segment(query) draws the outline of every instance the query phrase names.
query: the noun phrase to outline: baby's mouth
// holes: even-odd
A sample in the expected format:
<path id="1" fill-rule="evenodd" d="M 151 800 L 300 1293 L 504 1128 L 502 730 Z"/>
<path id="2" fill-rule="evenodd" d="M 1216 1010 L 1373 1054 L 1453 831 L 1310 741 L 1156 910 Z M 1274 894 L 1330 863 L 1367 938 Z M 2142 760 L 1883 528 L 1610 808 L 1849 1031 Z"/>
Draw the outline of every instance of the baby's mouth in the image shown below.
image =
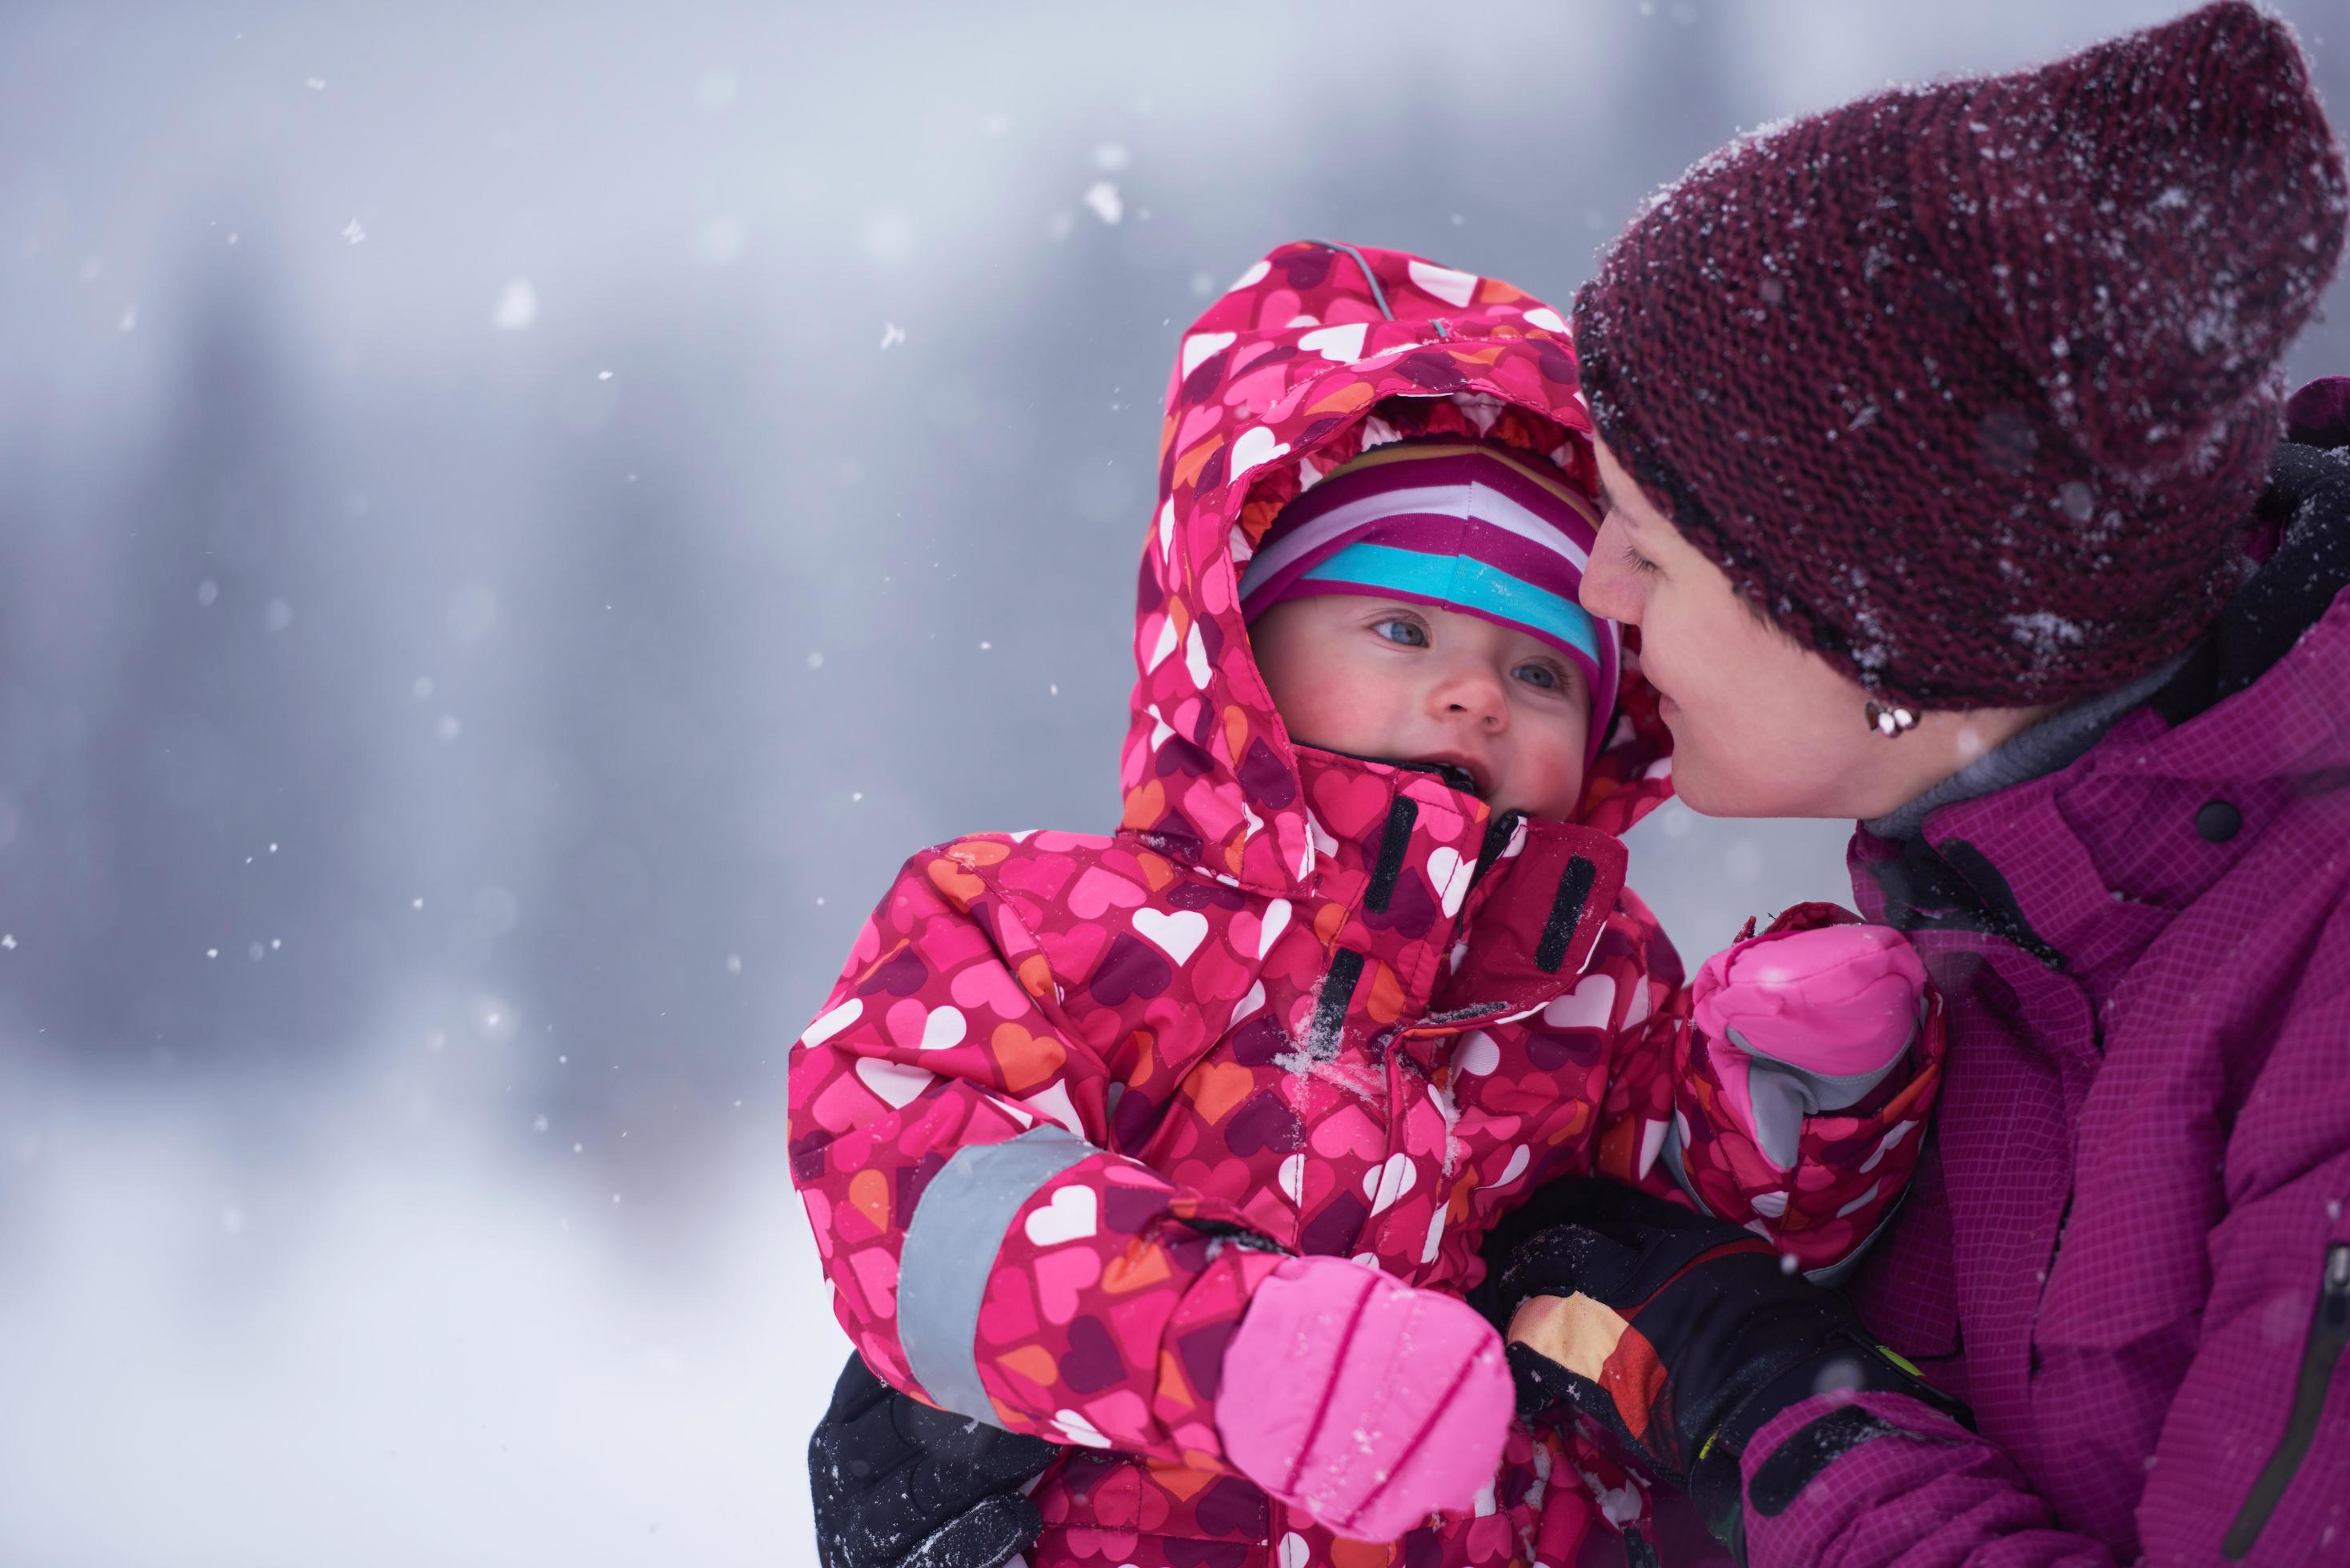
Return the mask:
<path id="1" fill-rule="evenodd" d="M 1491 784 L 1481 766 L 1470 759 L 1453 753 L 1417 759 L 1416 765 L 1431 769 L 1451 787 L 1483 800 L 1490 794 Z"/>

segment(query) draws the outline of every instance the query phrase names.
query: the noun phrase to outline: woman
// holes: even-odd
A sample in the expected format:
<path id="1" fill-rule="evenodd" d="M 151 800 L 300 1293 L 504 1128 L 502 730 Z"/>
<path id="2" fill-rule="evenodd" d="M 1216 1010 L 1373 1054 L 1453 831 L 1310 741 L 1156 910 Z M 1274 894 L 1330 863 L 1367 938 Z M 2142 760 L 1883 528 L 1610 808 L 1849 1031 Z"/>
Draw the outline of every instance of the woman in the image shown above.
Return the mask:
<path id="1" fill-rule="evenodd" d="M 1643 628 L 1685 801 L 1713 815 L 1858 816 L 1851 859 L 1862 911 L 1908 931 L 1950 1002 L 1952 1036 L 1941 1110 L 1908 1208 L 1842 1296 L 1786 1275 L 1744 1231 L 1612 1189 L 1558 1183 L 1492 1244 L 1485 1306 L 1513 1331 L 1523 1405 L 1563 1400 L 1609 1428 L 1749 1563 L 2310 1562 L 2350 1549 L 2350 1381 L 2332 1375 L 2350 1326 L 2350 420 L 2327 384 L 2280 408 L 2275 367 L 2335 265 L 2350 185 L 2289 33 L 2251 5 L 2227 3 L 2028 74 L 1885 94 L 1726 149 L 1637 218 L 1578 302 L 1575 329 L 1614 507 L 1583 590 L 1592 610 Z M 942 1457 L 859 1515 L 864 1542 L 900 1542 L 983 1517 L 1009 1549 L 1008 1498 L 967 1513 Z M 1018 1468 L 991 1449 L 966 1476 Z"/>

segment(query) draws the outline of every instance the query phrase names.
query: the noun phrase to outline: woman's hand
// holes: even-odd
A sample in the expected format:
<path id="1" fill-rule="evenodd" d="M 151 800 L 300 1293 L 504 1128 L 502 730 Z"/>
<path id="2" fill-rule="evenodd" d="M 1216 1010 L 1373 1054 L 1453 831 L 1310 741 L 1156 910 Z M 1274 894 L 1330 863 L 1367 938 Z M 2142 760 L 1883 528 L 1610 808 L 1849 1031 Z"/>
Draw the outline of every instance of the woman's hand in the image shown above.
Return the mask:
<path id="1" fill-rule="evenodd" d="M 1572 1177 L 1550 1184 L 1532 1202 L 1556 1222 L 1520 1243 L 1503 1264 L 1498 1294 L 1522 1410 L 1531 1414 L 1563 1399 L 1609 1432 L 1635 1462 L 1690 1495 L 1719 1539 L 1730 1541 L 1738 1529 L 1742 1490 L 1740 1460 L 1746 1444 L 1771 1417 L 1804 1398 L 1838 1389 L 1897 1390 L 1965 1417 L 1963 1410 L 1871 1341 L 1843 1298 L 1784 1269 L 1775 1248 L 1752 1233 L 1607 1180 Z"/>

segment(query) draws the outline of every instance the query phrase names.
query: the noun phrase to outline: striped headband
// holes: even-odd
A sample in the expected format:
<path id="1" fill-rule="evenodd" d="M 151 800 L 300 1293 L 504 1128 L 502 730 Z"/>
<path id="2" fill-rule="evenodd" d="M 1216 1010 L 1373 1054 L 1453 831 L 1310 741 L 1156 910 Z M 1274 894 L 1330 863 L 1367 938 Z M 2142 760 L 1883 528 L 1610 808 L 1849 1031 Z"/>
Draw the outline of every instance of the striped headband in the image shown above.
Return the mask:
<path id="1" fill-rule="evenodd" d="M 1596 755 L 1614 707 L 1620 670 L 1620 629 L 1615 622 L 1589 615 L 1576 599 L 1597 526 L 1596 510 L 1550 465 L 1493 445 L 1463 442 L 1415 442 L 1383 445 L 1339 468 L 1282 510 L 1243 570 L 1240 592 L 1244 617 L 1253 619 L 1279 602 L 1320 594 L 1351 594 L 1396 598 L 1479 617 L 1538 637 L 1582 670 L 1592 694 L 1591 751 Z"/>

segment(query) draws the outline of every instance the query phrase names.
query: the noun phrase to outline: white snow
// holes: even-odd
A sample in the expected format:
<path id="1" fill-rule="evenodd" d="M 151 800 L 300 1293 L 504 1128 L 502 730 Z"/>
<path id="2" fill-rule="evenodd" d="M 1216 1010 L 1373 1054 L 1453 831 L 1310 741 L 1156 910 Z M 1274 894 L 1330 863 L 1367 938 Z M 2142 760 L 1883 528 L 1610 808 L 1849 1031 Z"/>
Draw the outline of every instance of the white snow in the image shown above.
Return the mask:
<path id="1" fill-rule="evenodd" d="M 1114 226 L 1120 223 L 1124 214 L 1124 205 L 1116 182 L 1102 179 L 1090 184 L 1083 194 L 1082 201 L 1104 224 Z"/>

